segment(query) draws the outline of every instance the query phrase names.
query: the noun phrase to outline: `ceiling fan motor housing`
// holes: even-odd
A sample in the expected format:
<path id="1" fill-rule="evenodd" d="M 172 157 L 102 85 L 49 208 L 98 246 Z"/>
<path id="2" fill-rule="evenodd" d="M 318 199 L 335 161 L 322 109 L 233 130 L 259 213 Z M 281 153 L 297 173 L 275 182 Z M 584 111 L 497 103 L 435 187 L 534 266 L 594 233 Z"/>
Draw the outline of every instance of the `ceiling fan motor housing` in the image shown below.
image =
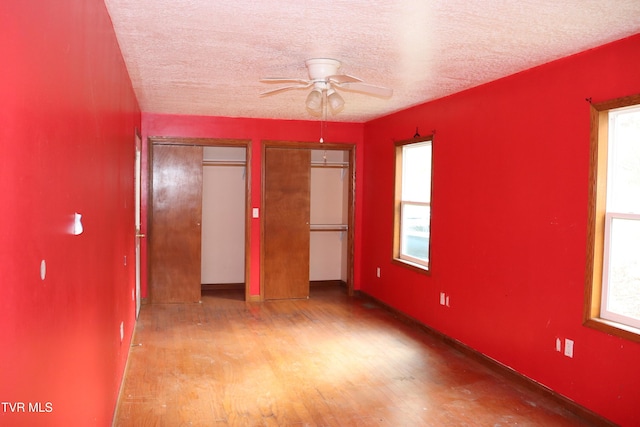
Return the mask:
<path id="1" fill-rule="evenodd" d="M 341 66 L 341 62 L 337 60 L 328 58 L 313 58 L 305 61 L 305 65 L 307 66 L 310 80 L 315 81 L 326 81 L 328 77 L 338 74 L 338 70 Z"/>

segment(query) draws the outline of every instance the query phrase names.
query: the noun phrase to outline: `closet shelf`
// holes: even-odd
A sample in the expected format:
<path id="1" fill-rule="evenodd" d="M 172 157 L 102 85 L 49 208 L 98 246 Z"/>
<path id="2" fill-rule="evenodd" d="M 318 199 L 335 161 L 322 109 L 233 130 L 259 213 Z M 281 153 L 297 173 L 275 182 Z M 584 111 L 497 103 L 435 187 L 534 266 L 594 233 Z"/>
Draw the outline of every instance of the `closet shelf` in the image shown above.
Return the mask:
<path id="1" fill-rule="evenodd" d="M 348 225 L 346 224 L 311 224 L 310 227 L 310 231 L 344 231 L 348 230 Z"/>

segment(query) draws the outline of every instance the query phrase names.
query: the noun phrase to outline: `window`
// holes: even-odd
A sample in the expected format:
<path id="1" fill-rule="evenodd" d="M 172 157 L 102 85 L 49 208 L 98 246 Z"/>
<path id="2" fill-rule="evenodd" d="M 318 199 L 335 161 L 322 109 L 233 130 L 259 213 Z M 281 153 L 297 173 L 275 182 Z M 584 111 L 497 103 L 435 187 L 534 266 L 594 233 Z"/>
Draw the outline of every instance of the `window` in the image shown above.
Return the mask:
<path id="1" fill-rule="evenodd" d="M 432 137 L 396 143 L 395 150 L 395 195 L 394 226 L 393 259 L 397 262 L 423 272 L 429 271 L 430 247 L 431 189 L 432 145 Z"/>
<path id="2" fill-rule="evenodd" d="M 589 225 L 586 285 L 585 325 L 640 342 L 640 95 L 592 105 L 591 119 L 592 123 L 589 208 Z"/>

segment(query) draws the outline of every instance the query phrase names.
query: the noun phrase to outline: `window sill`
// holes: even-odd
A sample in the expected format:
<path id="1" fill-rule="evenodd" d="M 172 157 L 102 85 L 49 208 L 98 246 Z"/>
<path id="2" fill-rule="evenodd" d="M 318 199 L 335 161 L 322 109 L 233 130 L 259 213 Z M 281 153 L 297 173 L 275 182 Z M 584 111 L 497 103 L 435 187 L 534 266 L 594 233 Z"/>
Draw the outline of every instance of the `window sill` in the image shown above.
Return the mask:
<path id="1" fill-rule="evenodd" d="M 608 334 L 624 338 L 636 342 L 640 342 L 640 329 L 616 322 L 600 318 L 594 318 L 585 319 L 584 326 L 592 328 Z"/>
<path id="2" fill-rule="evenodd" d="M 429 268 L 422 265 L 405 260 L 397 258 L 393 258 L 392 263 L 397 265 L 402 266 L 414 271 L 423 274 L 428 275 L 432 274 Z"/>

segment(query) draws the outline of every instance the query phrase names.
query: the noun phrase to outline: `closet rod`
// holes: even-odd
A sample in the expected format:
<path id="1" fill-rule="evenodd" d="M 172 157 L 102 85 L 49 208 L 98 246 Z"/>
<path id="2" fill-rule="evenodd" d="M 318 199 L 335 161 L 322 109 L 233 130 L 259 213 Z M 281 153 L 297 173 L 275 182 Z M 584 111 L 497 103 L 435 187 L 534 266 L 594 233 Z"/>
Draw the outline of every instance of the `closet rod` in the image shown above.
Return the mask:
<path id="1" fill-rule="evenodd" d="M 348 225 L 344 224 L 311 224 L 310 227 L 310 231 L 344 231 L 348 230 Z"/>
<path id="2" fill-rule="evenodd" d="M 242 161 L 226 161 L 208 160 L 204 160 L 202 163 L 203 166 L 239 166 L 244 167 L 246 166 L 246 162 Z"/>
<path id="3" fill-rule="evenodd" d="M 348 164 L 336 163 L 311 162 L 311 167 L 314 168 L 331 168 L 346 169 L 350 166 Z"/>

